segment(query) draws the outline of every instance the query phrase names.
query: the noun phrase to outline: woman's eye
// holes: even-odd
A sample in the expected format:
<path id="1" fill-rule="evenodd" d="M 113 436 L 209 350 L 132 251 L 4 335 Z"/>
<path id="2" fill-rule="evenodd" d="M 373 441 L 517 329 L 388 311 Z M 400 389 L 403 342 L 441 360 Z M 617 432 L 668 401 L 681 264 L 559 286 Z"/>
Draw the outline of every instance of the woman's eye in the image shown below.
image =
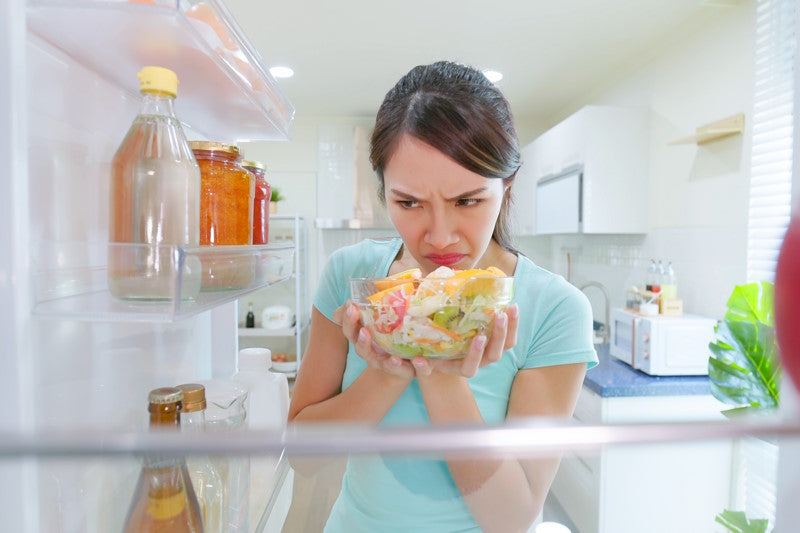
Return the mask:
<path id="1" fill-rule="evenodd" d="M 481 200 L 483 199 L 471 198 L 463 198 L 456 201 L 456 205 L 459 206 L 465 206 L 467 207 L 476 205 L 483 201 Z"/>

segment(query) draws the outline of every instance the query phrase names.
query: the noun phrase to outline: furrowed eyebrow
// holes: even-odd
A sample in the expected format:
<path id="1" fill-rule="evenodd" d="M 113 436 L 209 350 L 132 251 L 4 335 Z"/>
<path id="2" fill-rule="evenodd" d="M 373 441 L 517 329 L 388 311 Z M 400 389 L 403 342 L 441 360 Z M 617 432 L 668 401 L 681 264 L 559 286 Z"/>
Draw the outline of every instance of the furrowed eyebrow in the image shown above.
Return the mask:
<path id="1" fill-rule="evenodd" d="M 445 199 L 448 201 L 452 201 L 457 200 L 475 195 L 486 191 L 487 187 L 481 187 L 474 190 L 468 191 L 451 198 Z M 396 195 L 405 199 L 411 200 L 418 201 L 418 199 L 412 195 L 399 191 L 395 189 L 390 189 L 390 192 Z"/>

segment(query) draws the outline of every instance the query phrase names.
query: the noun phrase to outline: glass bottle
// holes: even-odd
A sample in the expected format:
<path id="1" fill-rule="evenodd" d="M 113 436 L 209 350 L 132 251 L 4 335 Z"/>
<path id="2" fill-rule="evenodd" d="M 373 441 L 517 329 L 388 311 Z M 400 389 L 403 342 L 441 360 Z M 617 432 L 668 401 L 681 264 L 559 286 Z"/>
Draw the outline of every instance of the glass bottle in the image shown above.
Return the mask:
<path id="1" fill-rule="evenodd" d="M 673 299 L 677 298 L 677 281 L 675 272 L 671 262 L 669 262 L 665 272 L 661 288 L 662 298 L 669 299 Z"/>
<path id="2" fill-rule="evenodd" d="M 196 297 L 200 288 L 200 262 L 196 257 L 175 253 L 171 246 L 194 247 L 199 246 L 200 171 L 196 160 L 189 147 L 174 108 L 178 80 L 175 73 L 162 67 L 148 66 L 139 71 L 140 91 L 143 97 L 139 112 L 113 158 L 110 188 L 108 281 L 111 294 L 122 299 L 160 300 L 173 298 L 176 294 L 178 273 L 181 277 L 180 289 L 182 298 L 189 299 Z"/>
<path id="3" fill-rule="evenodd" d="M 263 244 L 268 244 L 269 224 L 269 204 L 271 196 L 271 188 L 266 179 L 266 171 L 265 167 L 262 163 L 255 161 L 242 161 L 242 166 L 253 174 L 255 178 L 255 189 L 253 215 L 253 231 L 252 244 L 256 245 Z"/>
<path id="4" fill-rule="evenodd" d="M 646 274 L 645 285 L 645 291 L 652 291 L 654 283 L 656 283 L 657 272 L 657 268 L 655 260 L 651 258 L 651 262 Z"/>
<path id="5" fill-rule="evenodd" d="M 246 320 L 245 327 L 248 328 L 255 328 L 255 317 L 253 309 L 253 303 L 249 301 L 248 306 L 248 311 L 246 316 Z"/>
<path id="6" fill-rule="evenodd" d="M 194 533 L 203 532 L 202 520 L 198 503 L 183 459 L 169 456 L 149 456 L 144 459 L 133 501 L 127 516 L 124 529 L 125 533 L 184 533 Z M 182 390 L 170 387 L 152 390 L 149 395 L 150 429 L 177 429 L 180 423 L 179 412 L 183 396 Z"/>
<path id="7" fill-rule="evenodd" d="M 187 467 L 199 504 L 205 532 L 210 533 L 222 532 L 225 521 L 224 511 L 226 506 L 224 500 L 224 489 L 221 477 L 213 466 L 208 456 L 195 456 L 187 459 Z M 177 387 L 183 392 L 183 400 L 180 415 L 181 432 L 199 435 L 204 431 L 206 402 L 205 387 L 199 384 L 182 384 Z"/>

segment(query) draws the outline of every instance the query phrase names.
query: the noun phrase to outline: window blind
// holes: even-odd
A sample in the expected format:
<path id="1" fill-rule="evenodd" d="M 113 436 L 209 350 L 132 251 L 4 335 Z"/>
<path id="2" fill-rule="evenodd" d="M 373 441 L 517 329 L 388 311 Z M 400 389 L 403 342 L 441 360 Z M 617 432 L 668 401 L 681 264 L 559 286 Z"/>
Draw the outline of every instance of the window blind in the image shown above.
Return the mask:
<path id="1" fill-rule="evenodd" d="M 756 5 L 755 50 L 750 197 L 748 222 L 747 267 L 748 281 L 773 281 L 780 247 L 790 220 L 792 189 L 794 102 L 795 10 L 797 9 L 795 0 L 758 0 Z M 735 448 L 734 509 L 744 511 L 748 518 L 768 518 L 770 531 L 774 526 L 776 513 L 778 445 L 761 439 L 748 438 L 740 440 Z"/>
<path id="2" fill-rule="evenodd" d="M 756 6 L 754 92 L 753 99 L 750 197 L 748 228 L 747 271 L 748 281 L 773 280 L 780 246 L 790 219 L 792 178 L 794 77 L 793 68 L 795 49 L 795 0 L 758 0 Z"/>

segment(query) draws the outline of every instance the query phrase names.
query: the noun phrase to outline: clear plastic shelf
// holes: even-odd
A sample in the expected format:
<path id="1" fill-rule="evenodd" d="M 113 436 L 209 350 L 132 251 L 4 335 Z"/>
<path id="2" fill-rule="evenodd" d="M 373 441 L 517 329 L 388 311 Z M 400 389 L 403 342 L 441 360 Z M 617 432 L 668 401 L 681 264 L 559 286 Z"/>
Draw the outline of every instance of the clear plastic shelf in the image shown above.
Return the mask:
<path id="1" fill-rule="evenodd" d="M 248 246 L 219 246 L 190 248 L 111 243 L 48 243 L 41 244 L 33 270 L 34 301 L 33 312 L 36 316 L 94 321 L 169 322 L 190 316 L 236 299 L 245 294 L 288 279 L 294 270 L 294 246 L 279 244 Z"/>
<path id="2" fill-rule="evenodd" d="M 178 115 L 195 130 L 210 138 L 228 141 L 261 140 L 287 140 L 295 109 L 282 92 L 228 10 L 217 0 L 139 0 L 135 2 L 122 0 L 28 0 L 27 15 L 28 29 L 106 79 L 138 97 L 137 73 L 144 65 L 157 65 L 173 69 L 179 77 Z"/>

